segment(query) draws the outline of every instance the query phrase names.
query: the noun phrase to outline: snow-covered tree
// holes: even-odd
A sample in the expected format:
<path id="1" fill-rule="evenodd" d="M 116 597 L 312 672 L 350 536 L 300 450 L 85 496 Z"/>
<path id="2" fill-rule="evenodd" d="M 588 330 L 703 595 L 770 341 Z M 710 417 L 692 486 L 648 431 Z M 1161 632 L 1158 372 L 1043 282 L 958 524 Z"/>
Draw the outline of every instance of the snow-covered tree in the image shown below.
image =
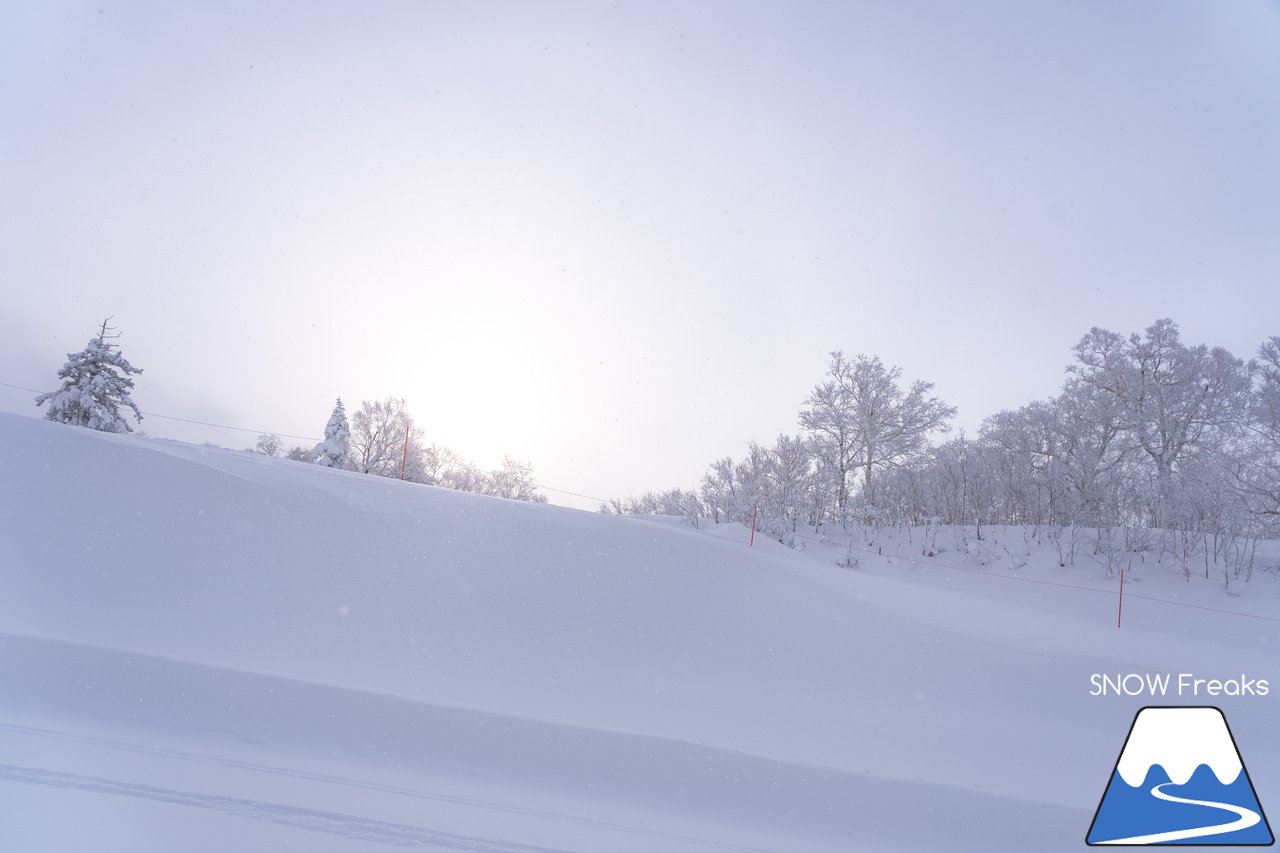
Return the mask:
<path id="1" fill-rule="evenodd" d="M 730 456 L 712 462 L 710 471 L 704 475 L 700 488 L 700 496 L 710 518 L 716 522 L 737 521 L 749 520 L 754 499 L 750 485 L 740 483 L 738 479 L 742 466 L 735 466 Z"/>
<path id="2" fill-rule="evenodd" d="M 1256 433 L 1270 452 L 1280 455 L 1280 336 L 1271 336 L 1259 349 L 1258 387 L 1255 394 L 1253 406 L 1253 420 Z"/>
<path id="3" fill-rule="evenodd" d="M 810 408 L 800 411 L 799 420 L 801 427 L 810 433 L 812 453 L 820 460 L 820 467 L 834 477 L 835 505 L 836 515 L 842 515 L 848 502 L 850 473 L 857 468 L 860 449 L 854 412 L 852 366 L 839 350 L 831 353 L 831 362 L 827 372 L 830 380 L 815 386 L 805 402 Z"/>
<path id="4" fill-rule="evenodd" d="M 405 479 L 416 482 L 426 482 L 426 453 L 422 428 L 415 426 L 405 399 L 390 397 L 381 402 L 363 401 L 360 409 L 352 416 L 348 444 L 348 461 L 351 468 L 359 472 L 400 479 L 403 466 Z"/>
<path id="5" fill-rule="evenodd" d="M 317 464 L 327 467 L 345 468 L 348 460 L 350 429 L 341 398 L 338 398 L 324 431 L 325 440 L 316 445 L 313 453 Z"/>
<path id="6" fill-rule="evenodd" d="M 477 493 L 482 491 L 486 473 L 450 448 L 434 444 L 424 450 L 424 483 L 453 490 Z"/>
<path id="7" fill-rule="evenodd" d="M 1070 380 L 1064 386 L 1062 393 L 1048 404 L 1053 412 L 1052 427 L 1057 442 L 1056 473 L 1065 479 L 1071 505 L 1057 521 L 1088 524 L 1098 527 L 1115 523 L 1120 517 L 1120 507 L 1115 499 L 1121 486 L 1126 486 L 1123 475 L 1136 450 L 1136 442 L 1125 428 L 1122 408 L 1115 397 L 1079 380 Z"/>
<path id="8" fill-rule="evenodd" d="M 814 468 L 807 444 L 802 438 L 779 435 L 769 452 L 768 474 L 769 484 L 767 500 L 769 521 L 779 524 L 780 531 L 795 532 L 799 519 L 807 512 L 813 486 Z"/>
<path id="9" fill-rule="evenodd" d="M 1121 406 L 1123 422 L 1155 467 L 1158 488 L 1154 522 L 1159 527 L 1174 495 L 1173 478 L 1184 455 L 1220 445 L 1243 426 L 1249 401 L 1251 368 L 1222 348 L 1187 347 L 1180 341 L 1177 325 L 1170 319 L 1159 319 L 1140 336 L 1135 333 L 1126 339 L 1114 332 L 1094 327 L 1075 347 L 1078 364 L 1069 369 L 1085 383 L 1113 397 Z"/>
<path id="10" fill-rule="evenodd" d="M 697 503 L 697 512 L 717 522 L 735 521 L 749 524 L 755 517 L 761 528 L 774 532 L 795 531 L 799 518 L 810 516 L 814 485 L 814 470 L 809 444 L 800 438 L 780 435 L 772 448 L 749 442 L 747 456 L 736 463 L 730 456 L 714 461 L 702 480 L 699 493 L 682 493 L 678 490 L 662 493 L 664 507 L 681 502 L 688 511 L 689 496 Z"/>
<path id="11" fill-rule="evenodd" d="M 482 493 L 507 499 L 546 503 L 547 498 L 536 491 L 536 485 L 533 480 L 533 472 L 531 464 L 505 456 L 502 468 L 489 473 Z"/>
<path id="12" fill-rule="evenodd" d="M 646 492 L 639 496 L 630 495 L 625 498 L 614 498 L 601 505 L 600 511 L 605 514 L 634 515 L 652 514 L 684 517 L 694 524 L 703 514 L 703 506 L 696 492 L 676 488 L 658 492 Z"/>
<path id="13" fill-rule="evenodd" d="M 1036 402 L 1015 410 L 1002 411 L 984 420 L 980 436 L 980 452 L 986 457 L 985 474 L 996 480 L 995 487 L 1003 498 L 1004 515 L 1001 520 L 1016 524 L 1029 524 L 1053 520 L 1061 510 L 1061 484 L 1058 476 L 1059 452 L 1053 408 L 1043 403 Z"/>
<path id="14" fill-rule="evenodd" d="M 300 446 L 295 446 L 287 451 L 285 455 L 290 460 L 308 463 L 316 462 L 316 458 L 312 451 L 313 449 Z"/>
<path id="15" fill-rule="evenodd" d="M 811 407 L 800 412 L 800 425 L 811 434 L 815 453 L 835 475 L 836 514 L 842 517 L 847 507 L 850 489 L 849 475 L 858 469 L 862 470 L 864 498 L 869 498 L 874 472 L 902 463 L 926 448 L 929 434 L 946 429 L 946 422 L 955 415 L 955 410 L 930 394 L 933 384 L 917 380 L 904 392 L 899 386 L 901 368 L 885 366 L 878 357 L 857 355 L 852 362 L 845 359 L 842 352 L 832 352 L 828 373 L 830 380 L 815 386 L 805 403 Z"/>
<path id="16" fill-rule="evenodd" d="M 284 443 L 279 435 L 271 434 L 259 434 L 254 450 L 258 453 L 271 457 L 277 457 L 282 455 L 285 451 Z"/>
<path id="17" fill-rule="evenodd" d="M 131 365 L 110 341 L 120 336 L 109 334 L 108 318 L 103 323 L 98 335 L 91 339 L 83 351 L 69 354 L 67 362 L 57 374 L 64 382 L 59 390 L 39 395 L 35 400 L 37 407 L 49 402 L 44 418 L 52 421 L 86 427 L 104 432 L 121 433 L 133 431 L 121 413 L 121 407 L 131 408 L 137 421 L 143 417 L 129 395 L 135 384 L 129 374 L 142 374 L 142 370 Z"/>
<path id="18" fill-rule="evenodd" d="M 1255 515 L 1261 516 L 1272 527 L 1280 525 L 1280 336 L 1272 336 L 1259 348 L 1258 355 L 1257 383 L 1252 395 L 1247 435 L 1233 464 L 1233 476 Z"/>

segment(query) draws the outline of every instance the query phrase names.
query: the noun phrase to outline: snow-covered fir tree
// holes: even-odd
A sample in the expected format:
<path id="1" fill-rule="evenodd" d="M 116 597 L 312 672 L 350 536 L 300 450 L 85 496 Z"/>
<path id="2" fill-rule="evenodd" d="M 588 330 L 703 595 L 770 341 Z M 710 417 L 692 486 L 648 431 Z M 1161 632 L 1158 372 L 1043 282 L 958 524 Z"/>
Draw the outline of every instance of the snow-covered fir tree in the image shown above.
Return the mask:
<path id="1" fill-rule="evenodd" d="M 344 468 L 347 464 L 350 429 L 342 401 L 339 397 L 324 431 L 325 440 L 315 446 L 316 463 L 322 466 Z"/>
<path id="2" fill-rule="evenodd" d="M 142 370 L 131 365 L 110 341 L 120 335 L 109 335 L 108 319 L 104 320 L 98 335 L 91 339 L 82 352 L 68 354 L 68 361 L 57 374 L 64 382 L 59 390 L 39 395 L 35 400 L 37 407 L 49 402 L 45 417 L 49 420 L 107 432 L 120 433 L 133 432 L 120 410 L 122 406 L 130 408 L 139 422 L 143 416 L 129 395 L 135 384 L 129 374 L 142 374 Z"/>

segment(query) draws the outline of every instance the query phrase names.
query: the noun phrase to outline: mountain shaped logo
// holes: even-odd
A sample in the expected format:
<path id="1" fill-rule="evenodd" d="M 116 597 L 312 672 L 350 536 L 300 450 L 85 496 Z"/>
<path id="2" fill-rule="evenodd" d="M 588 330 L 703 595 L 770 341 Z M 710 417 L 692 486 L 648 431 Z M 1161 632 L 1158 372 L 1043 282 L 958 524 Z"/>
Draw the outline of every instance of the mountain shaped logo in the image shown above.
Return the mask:
<path id="1" fill-rule="evenodd" d="M 1137 713 L 1085 840 L 1088 845 L 1187 845 L 1268 846 L 1275 840 L 1223 713 L 1216 707 L 1183 707 L 1144 707 Z"/>

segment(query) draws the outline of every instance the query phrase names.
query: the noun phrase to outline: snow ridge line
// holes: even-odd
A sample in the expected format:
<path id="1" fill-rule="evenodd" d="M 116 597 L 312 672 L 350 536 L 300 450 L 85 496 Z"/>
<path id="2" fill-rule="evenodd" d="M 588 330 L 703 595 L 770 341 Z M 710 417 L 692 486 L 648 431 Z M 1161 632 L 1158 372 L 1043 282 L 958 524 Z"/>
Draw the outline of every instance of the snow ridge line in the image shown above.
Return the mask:
<path id="1" fill-rule="evenodd" d="M 0 730 L 22 735 L 34 736 L 204 764 L 310 781 L 389 793 L 408 797 L 544 819 L 630 835 L 640 836 L 739 853 L 775 853 L 767 849 L 738 845 L 561 813 L 428 791 L 328 774 L 309 772 L 270 765 L 180 751 L 9 723 L 0 723 Z M 0 764 L 0 779 L 6 778 L 6 771 L 14 768 Z M 51 771 L 32 771 L 45 774 Z M 516 845 L 513 851 L 522 849 Z"/>

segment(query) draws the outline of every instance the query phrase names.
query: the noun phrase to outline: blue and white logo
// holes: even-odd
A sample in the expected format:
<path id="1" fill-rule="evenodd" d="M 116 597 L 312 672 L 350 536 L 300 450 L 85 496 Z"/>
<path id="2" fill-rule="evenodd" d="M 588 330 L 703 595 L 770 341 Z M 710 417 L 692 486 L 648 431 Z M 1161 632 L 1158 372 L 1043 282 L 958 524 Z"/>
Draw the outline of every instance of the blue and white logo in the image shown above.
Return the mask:
<path id="1" fill-rule="evenodd" d="M 1210 845 L 1267 846 L 1275 841 L 1222 711 L 1215 707 L 1145 707 L 1137 713 L 1085 841 L 1090 845 Z"/>

